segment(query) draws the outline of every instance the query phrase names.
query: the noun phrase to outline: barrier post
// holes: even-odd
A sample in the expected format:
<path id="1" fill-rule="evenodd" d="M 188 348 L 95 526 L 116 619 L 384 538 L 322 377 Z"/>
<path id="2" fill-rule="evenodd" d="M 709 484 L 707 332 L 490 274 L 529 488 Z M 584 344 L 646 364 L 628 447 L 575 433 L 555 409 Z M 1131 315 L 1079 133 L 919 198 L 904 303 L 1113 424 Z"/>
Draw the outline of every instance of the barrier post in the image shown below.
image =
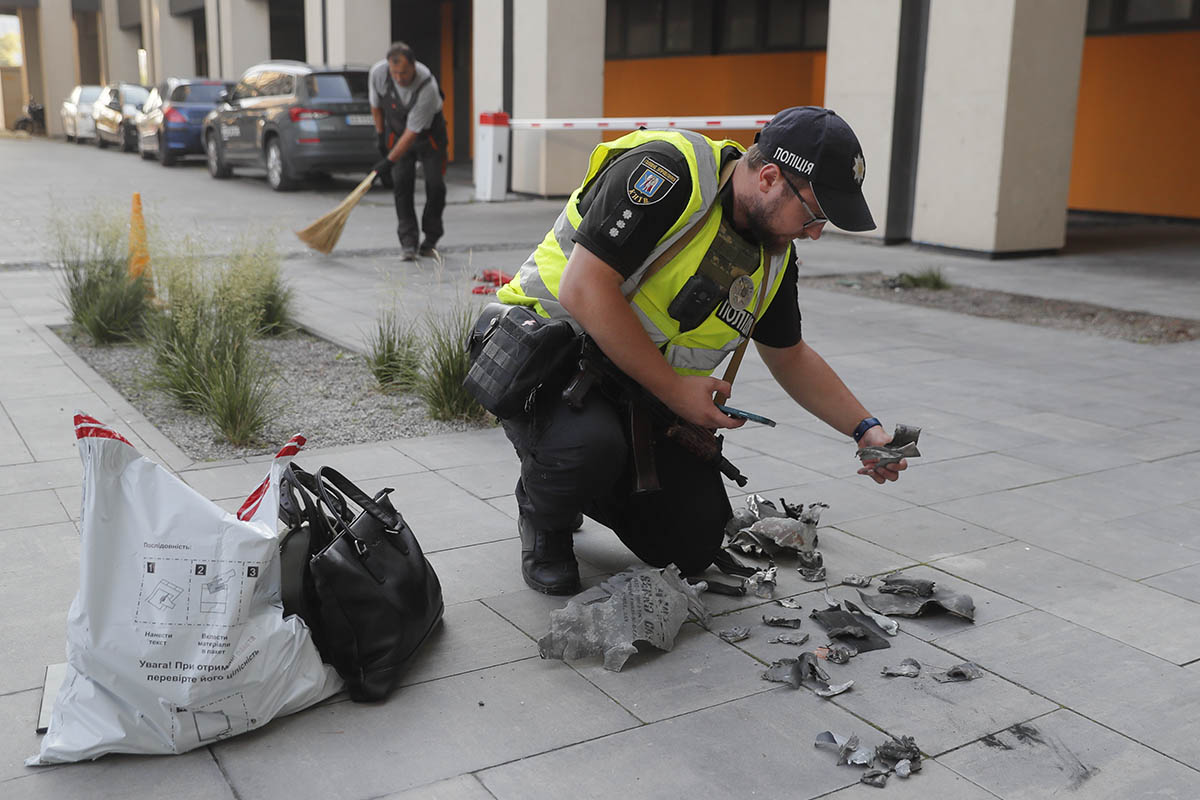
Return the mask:
<path id="1" fill-rule="evenodd" d="M 476 199 L 485 202 L 506 200 L 508 188 L 507 184 L 509 149 L 509 117 L 504 111 L 496 112 L 481 112 L 477 126 L 473 169 Z"/>

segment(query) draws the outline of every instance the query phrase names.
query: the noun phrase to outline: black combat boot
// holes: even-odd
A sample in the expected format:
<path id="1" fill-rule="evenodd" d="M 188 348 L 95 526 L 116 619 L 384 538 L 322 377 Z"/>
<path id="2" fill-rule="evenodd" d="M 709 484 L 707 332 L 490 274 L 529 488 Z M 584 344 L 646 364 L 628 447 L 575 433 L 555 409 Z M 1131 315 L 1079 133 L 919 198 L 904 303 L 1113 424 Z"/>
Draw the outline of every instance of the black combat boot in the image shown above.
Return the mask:
<path id="1" fill-rule="evenodd" d="M 578 566 L 573 553 L 573 540 L 571 531 L 544 531 L 535 529 L 523 516 L 517 521 L 522 547 L 522 572 L 524 580 L 532 588 L 548 595 L 572 595 L 581 591 Z"/>

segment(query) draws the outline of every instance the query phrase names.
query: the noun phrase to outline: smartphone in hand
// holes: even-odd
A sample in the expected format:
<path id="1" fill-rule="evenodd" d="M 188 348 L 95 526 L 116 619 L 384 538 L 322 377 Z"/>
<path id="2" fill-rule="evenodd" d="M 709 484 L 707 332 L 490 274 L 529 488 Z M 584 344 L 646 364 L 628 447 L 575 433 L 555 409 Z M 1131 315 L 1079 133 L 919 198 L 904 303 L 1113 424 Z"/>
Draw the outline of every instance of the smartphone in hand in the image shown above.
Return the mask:
<path id="1" fill-rule="evenodd" d="M 716 404 L 718 409 L 730 417 L 743 419 L 772 427 L 776 427 L 776 422 L 763 416 L 720 404 Z"/>

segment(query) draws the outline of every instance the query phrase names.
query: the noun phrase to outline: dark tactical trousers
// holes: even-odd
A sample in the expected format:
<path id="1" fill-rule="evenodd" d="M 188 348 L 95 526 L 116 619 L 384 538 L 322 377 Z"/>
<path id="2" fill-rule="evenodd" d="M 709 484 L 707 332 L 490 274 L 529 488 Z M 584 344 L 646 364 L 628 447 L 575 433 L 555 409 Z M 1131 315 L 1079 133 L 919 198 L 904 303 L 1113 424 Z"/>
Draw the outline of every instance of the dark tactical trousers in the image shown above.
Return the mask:
<path id="1" fill-rule="evenodd" d="M 432 243 L 439 241 L 444 233 L 442 218 L 446 200 L 446 186 L 443 172 L 444 162 L 444 152 L 434 147 L 424 133 L 409 151 L 402 156 L 392 166 L 392 183 L 397 219 L 397 233 L 402 249 L 417 250 L 421 232 L 425 239 Z M 414 200 L 416 164 L 419 159 L 421 163 L 425 185 L 425 203 L 419 230 L 417 223 Z"/>
<path id="2" fill-rule="evenodd" d="M 658 568 L 674 562 L 684 574 L 697 574 L 709 565 L 720 547 L 724 527 L 732 512 L 720 473 L 714 466 L 705 464 L 656 431 L 654 452 L 661 491 L 634 494 L 634 473 L 626 414 L 596 388 L 587 395 L 582 411 L 572 410 L 554 390 L 541 392 L 534 412 L 504 421 L 503 426 L 522 463 L 515 493 L 521 514 L 538 530 L 569 531 L 578 512 L 612 529 L 624 544 L 644 562 Z"/>

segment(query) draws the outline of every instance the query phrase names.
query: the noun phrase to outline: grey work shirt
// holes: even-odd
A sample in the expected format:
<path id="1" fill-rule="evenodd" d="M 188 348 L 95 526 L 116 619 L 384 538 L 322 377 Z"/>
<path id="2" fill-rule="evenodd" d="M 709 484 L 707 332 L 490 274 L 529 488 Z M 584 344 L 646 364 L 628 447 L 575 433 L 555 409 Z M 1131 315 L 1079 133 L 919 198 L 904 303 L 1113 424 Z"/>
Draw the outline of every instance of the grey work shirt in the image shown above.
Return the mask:
<path id="1" fill-rule="evenodd" d="M 388 69 L 388 62 L 385 57 L 370 68 L 368 84 L 369 90 L 369 101 L 372 108 L 381 108 L 381 97 L 387 92 L 387 83 L 390 81 L 396 90 L 401 104 L 411 107 L 408 114 L 406 127 L 415 132 L 421 132 L 430 128 L 437 113 L 442 110 L 442 102 L 437 81 L 427 66 L 420 62 L 415 62 L 415 76 L 413 82 L 407 87 L 401 86 L 393 80 Z M 428 76 L 429 80 L 422 88 L 414 103 L 413 92 Z"/>

